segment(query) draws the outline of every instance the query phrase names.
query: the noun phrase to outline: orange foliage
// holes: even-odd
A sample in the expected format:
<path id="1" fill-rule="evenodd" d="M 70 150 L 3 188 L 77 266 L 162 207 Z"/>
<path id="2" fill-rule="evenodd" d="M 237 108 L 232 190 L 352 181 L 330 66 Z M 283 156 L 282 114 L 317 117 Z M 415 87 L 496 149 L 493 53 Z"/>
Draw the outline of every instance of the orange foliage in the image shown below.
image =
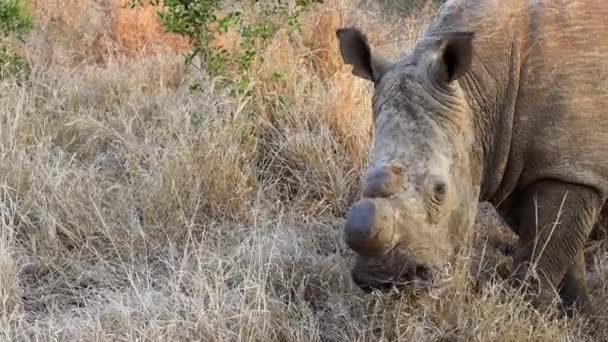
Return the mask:
<path id="1" fill-rule="evenodd" d="M 336 10 L 329 10 L 309 16 L 304 22 L 303 39 L 303 43 L 312 52 L 311 59 L 312 67 L 319 73 L 321 77 L 326 78 L 339 71 L 343 65 L 336 42 L 335 30 L 340 27 L 341 23 L 340 13 Z"/>
<path id="2" fill-rule="evenodd" d="M 212 23 L 209 27 L 213 33 L 212 38 L 210 43 L 210 47 L 214 49 L 223 49 L 229 52 L 233 52 L 237 49 L 240 42 L 240 36 L 234 27 L 230 27 L 227 32 L 223 33 L 218 30 L 218 23 Z"/>
<path id="3" fill-rule="evenodd" d="M 175 34 L 165 33 L 156 13 L 157 8 L 147 4 L 142 8 L 132 9 L 123 7 L 124 0 L 112 0 L 112 9 L 113 17 L 111 30 L 114 38 L 118 44 L 127 54 L 140 53 L 144 52 L 152 45 L 167 47 L 176 52 L 183 52 L 187 50 L 189 45 L 185 38 Z"/>
<path id="4" fill-rule="evenodd" d="M 136 9 L 131 9 L 124 6 L 127 0 L 112 0 L 100 2 L 93 0 L 27 0 L 35 16 L 42 22 L 54 22 L 61 26 L 61 30 L 65 33 L 74 32 L 87 32 L 87 27 L 91 26 L 90 22 L 92 13 L 98 13 L 97 19 L 101 26 L 96 26 L 95 36 L 106 36 L 112 46 L 101 47 L 96 44 L 84 44 L 84 49 L 82 42 L 74 42 L 83 50 L 101 49 L 103 55 L 111 51 L 117 51 L 129 55 L 146 54 L 153 47 L 167 48 L 175 52 L 184 52 L 190 47 L 187 39 L 175 34 L 165 33 L 156 13 L 157 8 L 148 4 Z M 86 37 L 91 40 L 90 29 Z M 98 40 L 101 38 L 97 37 L 92 40 Z"/>

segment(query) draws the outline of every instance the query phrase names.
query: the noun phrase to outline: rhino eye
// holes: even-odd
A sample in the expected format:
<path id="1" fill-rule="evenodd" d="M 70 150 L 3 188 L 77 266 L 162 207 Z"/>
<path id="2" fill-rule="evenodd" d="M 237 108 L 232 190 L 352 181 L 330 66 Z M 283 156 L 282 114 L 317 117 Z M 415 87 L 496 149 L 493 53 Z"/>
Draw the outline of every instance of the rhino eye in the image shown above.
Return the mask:
<path id="1" fill-rule="evenodd" d="M 447 192 L 447 185 L 443 182 L 439 181 L 434 184 L 433 189 L 433 199 L 434 199 L 436 203 L 442 203 L 445 201 Z"/>

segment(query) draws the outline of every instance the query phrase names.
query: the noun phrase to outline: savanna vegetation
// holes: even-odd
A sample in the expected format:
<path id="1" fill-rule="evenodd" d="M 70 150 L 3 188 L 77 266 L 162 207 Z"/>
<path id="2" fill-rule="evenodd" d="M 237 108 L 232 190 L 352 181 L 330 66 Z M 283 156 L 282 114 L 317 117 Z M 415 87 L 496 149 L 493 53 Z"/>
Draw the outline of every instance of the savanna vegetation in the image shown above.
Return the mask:
<path id="1" fill-rule="evenodd" d="M 393 57 L 408 50 L 436 9 L 439 1 L 350 0 L 298 1 L 166 0 L 163 7 L 155 2 L 132 0 L 0 0 L 0 338 L 5 341 L 583 341 L 608 335 L 603 329 L 589 329 L 584 320 L 536 311 L 526 304 L 521 294 L 495 277 L 508 263 L 508 245 L 512 238 L 488 205 L 482 204 L 476 226 L 478 237 L 472 249 L 428 293 L 363 293 L 352 283 L 349 272 L 354 255 L 343 243 L 341 232 L 345 211 L 357 197 L 371 137 L 370 85 L 351 75 L 338 54 L 335 28 L 355 24 L 366 30 L 374 44 Z M 591 293 L 599 299 L 608 292 L 608 258 L 601 244 L 588 252 Z"/>

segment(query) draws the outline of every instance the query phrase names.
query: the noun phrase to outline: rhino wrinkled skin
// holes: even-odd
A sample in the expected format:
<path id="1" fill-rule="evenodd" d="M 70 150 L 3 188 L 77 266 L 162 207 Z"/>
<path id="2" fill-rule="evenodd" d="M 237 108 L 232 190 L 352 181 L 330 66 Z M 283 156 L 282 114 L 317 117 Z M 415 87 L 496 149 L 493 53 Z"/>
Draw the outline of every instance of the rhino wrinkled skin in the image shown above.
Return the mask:
<path id="1" fill-rule="evenodd" d="M 529 291 L 537 308 L 548 304 L 556 292 L 566 305 L 580 308 L 591 305 L 587 290 L 583 247 L 600 218 L 608 212 L 608 2 L 601 0 L 449 0 L 439 8 L 435 18 L 411 50 L 397 61 L 389 60 L 370 46 L 364 33 L 354 26 L 336 30 L 343 61 L 352 67 L 353 74 L 373 83 L 372 107 L 374 127 L 371 161 L 363 177 L 362 198 L 349 209 L 344 229 L 345 241 L 359 256 L 351 274 L 355 283 L 365 290 L 428 283 L 470 240 L 479 201 L 489 201 L 519 237 L 512 279 L 522 280 L 529 271 L 536 275 Z"/>

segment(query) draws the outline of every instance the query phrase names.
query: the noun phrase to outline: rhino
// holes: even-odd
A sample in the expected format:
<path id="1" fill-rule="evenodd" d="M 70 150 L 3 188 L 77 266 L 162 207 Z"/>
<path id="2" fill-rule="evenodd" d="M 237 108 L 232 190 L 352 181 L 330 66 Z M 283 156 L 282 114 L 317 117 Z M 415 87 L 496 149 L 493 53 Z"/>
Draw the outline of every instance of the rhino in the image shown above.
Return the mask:
<path id="1" fill-rule="evenodd" d="M 581 310 L 591 305 L 586 282 L 584 247 L 594 230 L 600 229 L 600 219 L 608 213 L 608 3 L 602 0 L 449 0 L 442 4 L 413 47 L 400 57 L 392 59 L 373 48 L 364 32 L 356 26 L 339 27 L 336 32 L 341 57 L 353 74 L 372 85 L 371 111 L 373 124 L 369 163 L 362 175 L 361 195 L 347 210 L 343 231 L 345 242 L 356 254 L 356 261 L 350 272 L 353 283 L 366 292 L 396 287 L 426 286 L 470 244 L 472 229 L 480 202 L 490 203 L 518 237 L 510 279 L 516 284 L 528 284 L 526 292 L 536 308 L 545 307 L 557 299 L 564 307 Z"/>

